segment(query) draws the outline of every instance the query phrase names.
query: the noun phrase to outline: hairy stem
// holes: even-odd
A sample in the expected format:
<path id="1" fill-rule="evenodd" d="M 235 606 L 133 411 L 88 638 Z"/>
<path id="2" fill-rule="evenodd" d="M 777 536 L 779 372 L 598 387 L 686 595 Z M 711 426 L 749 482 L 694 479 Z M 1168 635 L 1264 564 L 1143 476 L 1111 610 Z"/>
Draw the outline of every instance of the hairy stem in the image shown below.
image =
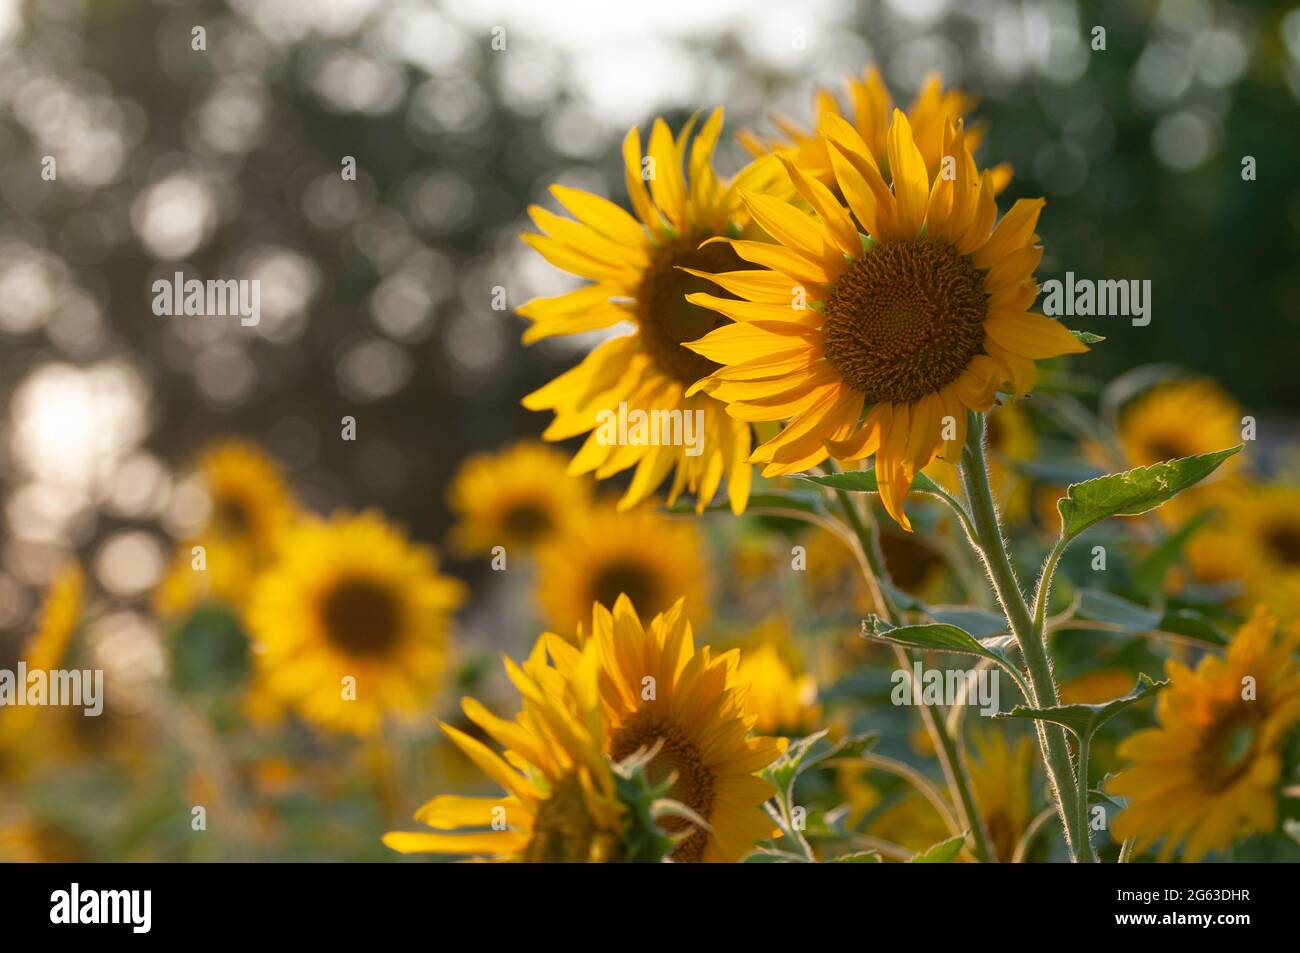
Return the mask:
<path id="1" fill-rule="evenodd" d="M 972 413 L 961 470 L 975 529 L 974 541 L 985 564 L 1001 606 L 1019 646 L 1027 667 L 1033 704 L 1040 708 L 1056 706 L 1059 702 L 1043 630 L 1036 626 L 1011 562 L 989 481 L 984 446 L 984 416 Z M 1074 861 L 1087 860 L 1089 852 L 1082 849 L 1077 824 L 1077 792 L 1064 728 L 1036 720 L 1039 743 L 1061 817 L 1068 847 Z"/>

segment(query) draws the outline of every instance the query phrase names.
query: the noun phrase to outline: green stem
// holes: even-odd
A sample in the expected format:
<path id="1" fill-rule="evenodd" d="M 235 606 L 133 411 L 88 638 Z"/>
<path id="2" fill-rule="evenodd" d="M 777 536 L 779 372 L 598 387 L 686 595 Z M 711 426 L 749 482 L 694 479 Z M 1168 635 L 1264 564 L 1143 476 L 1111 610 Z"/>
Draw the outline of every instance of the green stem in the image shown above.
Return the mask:
<path id="1" fill-rule="evenodd" d="M 1098 862 L 1091 843 L 1088 805 L 1088 765 L 1090 742 L 1090 737 L 1079 737 L 1077 744 L 1078 757 L 1077 774 L 1078 787 L 1077 794 L 1077 827 L 1085 862 Z"/>
<path id="2" fill-rule="evenodd" d="M 1035 625 L 1010 559 L 989 481 L 984 446 L 984 419 L 982 414 L 972 414 L 963 455 L 962 475 L 976 531 L 974 542 L 987 568 L 996 593 L 1026 664 L 1034 705 L 1040 708 L 1056 706 L 1059 702 L 1043 632 Z M 1063 728 L 1037 720 L 1037 732 L 1046 768 L 1057 800 L 1068 847 L 1074 860 L 1086 859 L 1079 850 L 1075 781 Z"/>
<path id="3" fill-rule="evenodd" d="M 978 862 L 989 862 L 994 858 L 987 829 L 982 815 L 975 800 L 967 766 L 953 737 L 948 731 L 945 721 L 928 705 L 922 705 L 920 711 L 925 725 L 936 745 L 936 752 L 950 790 L 955 794 L 974 842 L 972 850 Z M 879 544 L 878 530 L 873 519 L 869 523 L 845 490 L 835 489 L 835 494 L 848 523 L 858 538 L 874 580 L 874 588 L 880 592 L 880 608 L 891 624 L 900 624 L 902 616 L 888 586 L 889 576 Z M 902 647 L 895 647 L 895 655 L 900 665 L 910 672 L 911 660 Z"/>

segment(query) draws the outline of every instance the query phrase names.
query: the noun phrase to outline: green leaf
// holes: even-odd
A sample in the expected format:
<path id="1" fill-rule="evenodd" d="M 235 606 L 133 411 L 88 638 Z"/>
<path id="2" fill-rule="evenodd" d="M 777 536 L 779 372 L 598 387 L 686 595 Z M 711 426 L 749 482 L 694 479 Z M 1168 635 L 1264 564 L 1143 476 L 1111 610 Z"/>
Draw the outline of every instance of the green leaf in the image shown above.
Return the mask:
<path id="1" fill-rule="evenodd" d="M 882 863 L 882 859 L 879 853 L 872 851 L 861 851 L 859 852 L 849 853 L 836 857 L 831 860 L 832 863 Z"/>
<path id="2" fill-rule="evenodd" d="M 1136 568 L 1133 573 L 1133 581 L 1136 588 L 1142 593 L 1151 593 L 1159 590 L 1166 574 L 1179 560 L 1187 543 L 1194 534 L 1208 522 L 1213 515 L 1212 510 L 1205 510 L 1186 522 L 1176 531 L 1167 536 Z"/>
<path id="3" fill-rule="evenodd" d="M 1084 589 L 1079 591 L 1076 614 L 1083 618 L 1118 625 L 1128 632 L 1143 633 L 1159 628 L 1160 613 L 1118 596 L 1100 590 Z"/>
<path id="4" fill-rule="evenodd" d="M 1091 332 L 1071 329 L 1071 333 L 1081 342 L 1089 345 L 1104 342 L 1106 338 Z"/>
<path id="5" fill-rule="evenodd" d="M 1087 741 L 1105 723 L 1125 709 L 1157 692 L 1168 684 L 1167 680 L 1156 682 L 1144 674 L 1140 674 L 1134 687 L 1128 694 L 1104 703 L 1092 704 L 1074 704 L 1035 709 L 1023 706 L 1014 706 L 1010 712 L 1000 713 L 994 717 L 1013 717 L 1047 721 L 1062 725 L 1083 741 Z"/>
<path id="6" fill-rule="evenodd" d="M 1062 521 L 1061 538 L 1069 540 L 1101 520 L 1113 516 L 1139 515 L 1154 509 L 1212 473 L 1222 462 L 1242 449 L 1242 445 L 1210 453 L 1187 457 L 1113 474 L 1071 485 L 1067 490 L 1067 496 L 1057 502 Z"/>
<path id="7" fill-rule="evenodd" d="M 795 478 L 830 488 L 853 492 L 879 493 L 879 487 L 874 469 L 872 470 L 859 470 L 823 475 L 800 475 Z M 940 496 L 945 495 L 944 491 L 927 476 L 923 473 L 917 473 L 911 487 L 911 491 Z"/>
<path id="8" fill-rule="evenodd" d="M 1191 609 L 1168 610 L 1160 619 L 1158 628 L 1163 631 L 1170 632 L 1218 646 L 1226 646 L 1229 641 L 1229 635 L 1203 614 Z"/>
<path id="9" fill-rule="evenodd" d="M 783 509 L 812 514 L 822 513 L 817 497 L 774 491 L 752 494 L 749 498 L 748 509 Z M 667 513 L 694 515 L 696 511 L 696 503 L 692 500 L 680 498 L 670 507 L 666 507 Z M 704 512 L 730 511 L 730 504 L 724 499 L 718 499 L 705 507 Z"/>
<path id="10" fill-rule="evenodd" d="M 968 632 L 955 625 L 944 623 L 923 624 L 894 627 L 874 615 L 863 621 L 863 634 L 868 637 L 903 645 L 911 648 L 951 652 L 978 656 L 993 661 L 1002 666 L 1007 666 L 1011 663 L 1001 651 L 978 640 Z"/>
<path id="11" fill-rule="evenodd" d="M 936 622 L 959 626 L 977 639 L 982 639 L 1003 634 L 1008 631 L 1008 625 L 1004 617 L 997 613 L 966 606 L 948 606 L 940 605 L 927 608 L 926 612 Z"/>
<path id="12" fill-rule="evenodd" d="M 960 852 L 963 846 L 967 835 L 963 833 L 932 845 L 914 856 L 908 863 L 947 863 L 953 860 Z"/>

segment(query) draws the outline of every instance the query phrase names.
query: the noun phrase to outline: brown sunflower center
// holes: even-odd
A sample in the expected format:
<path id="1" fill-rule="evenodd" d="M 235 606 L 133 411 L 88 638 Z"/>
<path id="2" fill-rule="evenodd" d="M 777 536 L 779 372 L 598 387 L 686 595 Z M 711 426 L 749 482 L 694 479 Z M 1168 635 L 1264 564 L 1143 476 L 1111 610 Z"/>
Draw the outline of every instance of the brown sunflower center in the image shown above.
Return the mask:
<path id="1" fill-rule="evenodd" d="M 585 863 L 590 859 L 597 830 L 597 826 L 588 809 L 581 784 L 576 775 L 569 775 L 555 784 L 549 797 L 540 804 L 535 817 L 533 831 L 525 850 L 525 861 L 530 862 L 546 863 L 569 862 Z"/>
<path id="2" fill-rule="evenodd" d="M 1191 455 L 1191 453 L 1172 436 L 1155 437 L 1147 443 L 1147 449 L 1148 459 L 1152 462 L 1163 462 Z"/>
<path id="3" fill-rule="evenodd" d="M 1204 734 L 1193 756 L 1193 763 L 1196 777 L 1212 791 L 1220 791 L 1231 785 L 1248 770 L 1253 759 L 1258 732 L 1258 718 L 1253 707 L 1255 702 L 1226 711 Z"/>
<path id="4" fill-rule="evenodd" d="M 645 749 L 660 745 L 657 753 L 647 767 L 647 774 L 652 782 L 663 782 L 673 775 L 675 779 L 666 796 L 687 806 L 707 821 L 712 811 L 716 790 L 716 777 L 704 763 L 700 750 L 684 733 L 680 727 L 655 711 L 644 708 L 619 727 L 611 739 L 611 756 L 616 762 Z M 665 821 L 663 826 L 670 831 L 694 830 L 673 850 L 672 859 L 677 862 L 698 862 L 702 860 L 707 842 L 707 833 L 682 818 L 673 817 Z"/>
<path id="5" fill-rule="evenodd" d="M 508 506 L 503 519 L 503 525 L 506 532 L 514 539 L 525 544 L 533 543 L 542 537 L 554 527 L 550 512 L 542 506 L 532 501 L 518 501 Z"/>
<path id="6" fill-rule="evenodd" d="M 347 579 L 336 584 L 321 601 L 320 616 L 328 639 L 336 647 L 349 655 L 360 656 L 381 656 L 388 652 L 399 639 L 402 622 L 402 609 L 396 594 L 380 583 L 369 579 Z"/>
<path id="7" fill-rule="evenodd" d="M 253 525 L 252 513 L 244 500 L 233 496 L 223 496 L 216 501 L 213 511 L 213 520 L 218 530 L 230 535 L 245 535 L 252 529 Z"/>
<path id="8" fill-rule="evenodd" d="M 654 255 L 642 278 L 637 294 L 636 314 L 642 346 L 660 371 L 686 386 L 714 372 L 718 365 L 686 348 L 682 343 L 696 340 L 729 321 L 716 312 L 688 303 L 683 297 L 688 293 L 705 292 L 721 297 L 734 298 L 711 282 L 679 270 L 684 267 L 711 273 L 730 271 L 747 267 L 728 245 L 720 242 L 697 248 L 697 240 L 686 240 L 666 245 Z"/>
<path id="9" fill-rule="evenodd" d="M 1300 525 L 1288 524 L 1283 524 L 1268 528 L 1264 534 L 1264 545 L 1276 561 L 1292 566 L 1300 566 Z"/>
<path id="10" fill-rule="evenodd" d="M 988 304 L 983 275 L 947 242 L 924 238 L 883 242 L 852 263 L 836 283 L 824 306 L 824 347 L 826 357 L 848 385 L 863 392 L 869 402 L 908 403 L 936 391 L 956 380 L 982 348 Z"/>
<path id="11" fill-rule="evenodd" d="M 609 562 L 595 573 L 592 581 L 590 602 L 597 602 L 608 608 L 612 608 L 620 595 L 625 593 L 642 617 L 651 618 L 666 608 L 662 584 L 646 565 L 631 559 L 621 559 Z"/>

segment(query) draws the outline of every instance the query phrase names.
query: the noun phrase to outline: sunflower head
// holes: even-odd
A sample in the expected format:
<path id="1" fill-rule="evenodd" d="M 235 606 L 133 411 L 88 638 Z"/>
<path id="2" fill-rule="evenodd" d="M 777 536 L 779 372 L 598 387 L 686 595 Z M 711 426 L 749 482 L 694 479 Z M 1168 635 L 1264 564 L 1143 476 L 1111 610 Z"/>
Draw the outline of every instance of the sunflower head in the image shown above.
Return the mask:
<path id="1" fill-rule="evenodd" d="M 625 183 L 632 213 L 601 197 L 561 186 L 552 187 L 552 194 L 572 219 L 535 206 L 529 212 L 540 232 L 526 232 L 521 238 L 553 264 L 590 282 L 567 294 L 528 302 L 518 313 L 532 323 L 523 337 L 526 343 L 546 337 L 626 326 L 633 332 L 603 341 L 576 367 L 523 399 L 526 408 L 553 411 L 556 417 L 543 435 L 549 441 L 590 434 L 570 465 L 570 473 L 594 473 L 599 480 L 635 468 L 620 506 L 627 509 L 652 495 L 670 476 L 669 502 L 684 491 L 694 494 L 701 510 L 724 484 L 734 512 L 743 512 L 749 493 L 751 436 L 748 425 L 726 415 L 716 402 L 704 395 L 686 396 L 685 389 L 717 365 L 685 346 L 728 320 L 688 299 L 710 286 L 701 275 L 735 269 L 741 261 L 729 246 L 705 244 L 710 238 L 741 235 L 750 222 L 740 197 L 743 191 L 777 187 L 781 169 L 771 156 L 756 160 L 730 180 L 720 179 L 712 167 L 712 156 L 722 128 L 722 110 L 715 110 L 696 131 L 694 118 L 674 137 L 661 118 L 655 121 L 643 156 L 639 131 L 633 127 L 624 141 Z M 603 415 L 617 412 L 621 406 L 632 412 L 699 415 L 703 422 L 702 440 L 697 448 L 646 439 L 612 440 L 598 425 Z"/>
<path id="2" fill-rule="evenodd" d="M 433 551 L 414 545 L 373 512 L 356 515 L 339 514 L 327 521 L 306 518 L 287 533 L 279 560 L 255 584 L 247 619 L 257 652 L 260 684 L 311 720 L 324 726 L 361 733 L 374 731 L 386 712 L 413 712 L 425 707 L 444 673 L 450 649 L 447 631 L 450 612 L 463 600 L 463 585 L 438 573 Z"/>
<path id="3" fill-rule="evenodd" d="M 466 554 L 483 554 L 498 545 L 530 553 L 591 506 L 591 492 L 587 481 L 568 476 L 566 459 L 561 453 L 537 443 L 523 442 L 497 453 L 472 456 L 459 469 L 448 492 L 448 501 L 460 520 L 452 532 L 452 545 Z"/>
<path id="4" fill-rule="evenodd" d="M 564 679 L 581 681 L 584 670 L 602 716 L 602 748 L 615 760 L 649 755 L 647 771 L 653 781 L 669 783 L 667 797 L 683 804 L 710 825 L 705 831 L 684 818 L 672 818 L 664 825 L 680 836 L 671 858 L 677 862 L 737 860 L 751 851 L 755 840 L 772 836 L 773 826 L 761 806 L 772 793 L 772 786 L 754 774 L 771 764 L 784 748 L 783 740 L 749 736 L 755 720 L 745 710 L 745 690 L 738 677 L 738 650 L 714 655 L 706 645 L 697 649 L 680 601 L 644 626 L 627 596 L 620 596 L 611 609 L 596 605 L 590 631 L 583 636 L 581 649 L 556 635 L 546 635 L 546 645 Z"/>
<path id="5" fill-rule="evenodd" d="M 684 599 L 689 611 L 702 618 L 708 607 L 708 575 L 703 540 L 696 524 L 643 509 L 621 513 L 604 505 L 579 516 L 538 552 L 538 597 L 552 631 L 574 633 L 589 620 L 593 602 L 610 607 L 624 593 L 649 613 L 663 613 L 679 599 Z"/>
<path id="6" fill-rule="evenodd" d="M 1115 836 L 1132 840 L 1138 850 L 1163 840 L 1162 859 L 1167 859 L 1181 843 L 1185 859 L 1193 863 L 1212 850 L 1223 849 L 1250 831 L 1271 831 L 1277 824 L 1277 799 L 1285 746 L 1300 720 L 1300 665 L 1295 656 L 1300 643 L 1300 624 L 1279 625 L 1278 618 L 1259 608 L 1235 635 L 1223 658 L 1204 657 L 1194 671 L 1173 659 L 1166 664 L 1171 684 L 1159 696 L 1156 711 L 1158 726 L 1138 732 L 1121 743 L 1117 753 L 1133 763 L 1110 781 L 1109 790 L 1129 798 L 1131 803 L 1114 821 Z"/>
<path id="7" fill-rule="evenodd" d="M 1195 579 L 1208 584 L 1235 582 L 1243 589 L 1247 601 L 1262 603 L 1287 616 L 1300 612 L 1300 489 L 1282 484 L 1259 485 L 1247 482 L 1237 483 L 1231 479 L 1206 488 L 1205 501 L 1216 509 L 1210 525 L 1191 538 L 1187 550 L 1188 563 Z"/>
<path id="8" fill-rule="evenodd" d="M 1120 436 L 1126 455 L 1133 466 L 1142 467 L 1168 460 L 1216 451 L 1241 442 L 1242 410 L 1214 381 L 1202 377 L 1160 384 L 1141 395 L 1126 407 L 1120 421 Z M 1225 461 L 1216 476 L 1225 476 L 1240 464 L 1240 457 L 1234 457 Z"/>
<path id="9" fill-rule="evenodd" d="M 748 421 L 787 421 L 783 430 L 750 455 L 770 477 L 804 470 L 828 458 L 851 462 L 873 455 L 882 499 L 892 518 L 911 529 L 901 504 L 917 472 L 937 456 L 956 463 L 964 442 L 968 411 L 988 411 L 1002 384 L 1023 395 L 1037 383 L 1035 360 L 1087 349 L 1061 324 L 1029 311 L 1038 293 L 1033 273 L 1043 253 L 1034 231 L 1043 200 L 1021 200 L 998 222 L 993 175 L 977 168 L 961 124 L 946 123 L 939 175 L 932 176 L 908 118 L 896 109 L 886 137 L 889 179 L 859 131 L 838 115 L 827 114 L 820 130 L 842 199 L 787 157 L 782 160 L 803 205 L 752 192 L 742 195 L 754 220 L 776 243 L 728 240 L 739 257 L 767 269 L 714 275 L 716 284 L 742 301 L 702 293 L 689 299 L 735 319 L 689 346 L 721 367 L 692 387 L 725 402 L 730 415 Z"/>
<path id="10" fill-rule="evenodd" d="M 279 534 L 292 522 L 295 506 L 278 466 L 255 445 L 241 440 L 230 440 L 207 449 L 197 460 L 196 471 L 209 500 L 209 519 L 201 534 L 232 542 L 242 543 L 262 552 L 273 549 Z"/>

